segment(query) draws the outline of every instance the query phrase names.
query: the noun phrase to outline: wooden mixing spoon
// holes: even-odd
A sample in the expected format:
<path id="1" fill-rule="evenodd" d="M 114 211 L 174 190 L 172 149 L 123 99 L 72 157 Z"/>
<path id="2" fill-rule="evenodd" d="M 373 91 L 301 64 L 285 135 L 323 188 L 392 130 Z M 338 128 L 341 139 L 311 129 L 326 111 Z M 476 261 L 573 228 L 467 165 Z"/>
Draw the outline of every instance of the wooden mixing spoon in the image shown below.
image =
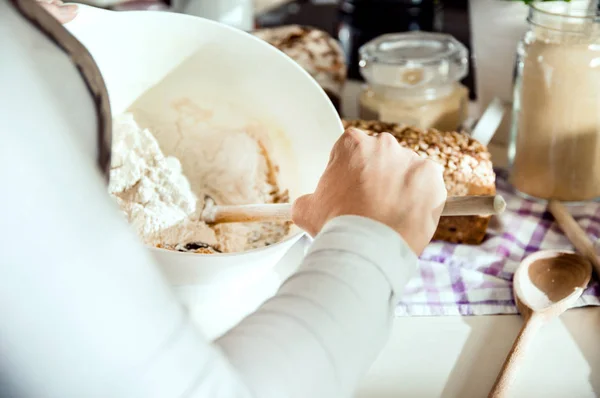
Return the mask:
<path id="1" fill-rule="evenodd" d="M 587 235 L 585 231 L 581 228 L 570 213 L 566 206 L 562 203 L 557 201 L 550 201 L 548 204 L 548 209 L 552 214 L 562 230 L 578 252 L 587 258 L 592 264 L 597 275 L 600 276 L 600 259 L 598 258 L 594 244 Z"/>
<path id="2" fill-rule="evenodd" d="M 515 378 L 523 358 L 525 349 L 530 343 L 536 331 L 547 322 L 557 317 L 570 308 L 581 295 L 590 281 L 592 269 L 590 262 L 584 257 L 573 252 L 559 251 L 540 251 L 525 258 L 519 266 L 514 276 L 513 283 L 513 293 L 519 311 L 525 322 L 516 340 L 489 395 L 490 398 L 506 397 L 509 388 Z"/>
<path id="3" fill-rule="evenodd" d="M 221 206 L 215 205 L 213 200 L 208 197 L 205 199 L 206 204 L 202 214 L 202 220 L 210 224 L 246 222 L 287 221 L 291 221 L 292 204 L 265 204 L 255 205 Z M 506 208 L 506 203 L 502 196 L 497 195 L 495 196 L 475 196 L 453 197 L 448 198 L 443 209 L 442 216 L 487 216 L 502 213 Z"/>

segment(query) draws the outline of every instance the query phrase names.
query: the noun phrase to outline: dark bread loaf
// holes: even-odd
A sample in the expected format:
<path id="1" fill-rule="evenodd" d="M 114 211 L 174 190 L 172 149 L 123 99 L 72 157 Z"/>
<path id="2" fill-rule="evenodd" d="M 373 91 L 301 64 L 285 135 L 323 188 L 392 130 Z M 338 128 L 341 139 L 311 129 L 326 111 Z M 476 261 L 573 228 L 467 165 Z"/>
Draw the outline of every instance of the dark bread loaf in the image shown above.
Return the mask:
<path id="1" fill-rule="evenodd" d="M 418 155 L 435 161 L 444 166 L 444 179 L 449 196 L 492 195 L 496 193 L 495 182 L 495 176 L 492 165 L 491 156 L 486 147 L 466 134 L 454 132 L 443 132 L 433 129 L 423 130 L 401 125 L 376 121 L 352 120 L 345 120 L 343 126 L 359 128 L 374 136 L 380 133 L 387 132 L 395 136 L 400 144 L 415 151 Z M 434 236 L 434 240 L 441 240 L 455 243 L 480 244 L 485 237 L 490 217 L 468 216 L 443 217 Z"/>

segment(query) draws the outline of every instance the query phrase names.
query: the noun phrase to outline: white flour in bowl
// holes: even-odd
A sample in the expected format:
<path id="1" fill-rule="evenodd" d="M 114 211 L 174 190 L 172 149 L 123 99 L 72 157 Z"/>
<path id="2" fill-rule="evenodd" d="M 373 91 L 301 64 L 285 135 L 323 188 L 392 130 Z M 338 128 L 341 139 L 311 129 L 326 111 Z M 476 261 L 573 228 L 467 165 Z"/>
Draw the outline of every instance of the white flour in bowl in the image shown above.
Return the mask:
<path id="1" fill-rule="evenodd" d="M 184 174 L 179 160 L 172 156 L 164 156 L 157 141 L 148 129 L 141 129 L 131 114 L 124 114 L 113 118 L 113 149 L 109 190 L 142 240 L 148 245 L 175 250 L 204 253 L 223 252 L 239 252 L 276 243 L 285 237 L 289 230 L 289 223 L 277 223 L 233 224 L 209 226 L 200 220 L 205 195 L 209 195 L 219 204 L 271 203 L 287 200 L 286 193 L 281 192 L 274 181 L 273 175 L 276 171 L 263 147 L 250 135 L 243 131 L 206 130 L 195 144 L 202 148 L 201 156 L 197 157 L 194 166 L 194 190 Z"/>

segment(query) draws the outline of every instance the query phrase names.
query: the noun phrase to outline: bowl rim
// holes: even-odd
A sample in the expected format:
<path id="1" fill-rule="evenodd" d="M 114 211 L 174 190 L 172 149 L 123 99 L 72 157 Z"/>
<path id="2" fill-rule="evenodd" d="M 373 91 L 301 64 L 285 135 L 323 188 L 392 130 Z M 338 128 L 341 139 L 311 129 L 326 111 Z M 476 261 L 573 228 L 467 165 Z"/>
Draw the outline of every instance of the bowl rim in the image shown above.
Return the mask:
<path id="1" fill-rule="evenodd" d="M 321 98 L 324 99 L 329 109 L 333 114 L 338 115 L 338 125 L 343 132 L 343 124 L 338 112 L 323 87 L 317 82 L 315 78 L 287 54 L 269 43 L 251 33 L 257 29 L 247 32 L 242 30 L 208 18 L 175 12 L 155 10 L 135 10 L 121 11 L 109 10 L 86 4 L 81 4 L 77 3 L 78 13 L 82 10 L 91 10 L 83 12 L 93 12 L 101 14 L 108 14 L 119 17 L 138 15 L 149 16 L 159 16 L 159 18 L 175 18 L 191 20 L 199 20 L 207 24 L 240 37 L 245 36 L 269 52 L 280 55 L 280 58 L 285 58 L 290 66 L 291 66 L 303 75 L 309 80 L 311 85 L 319 91 Z M 64 25 L 68 29 L 71 23 L 77 19 L 77 16 L 72 20 Z M 77 38 L 77 34 L 69 29 L 69 32 Z M 90 52 L 93 59 L 94 54 Z"/>

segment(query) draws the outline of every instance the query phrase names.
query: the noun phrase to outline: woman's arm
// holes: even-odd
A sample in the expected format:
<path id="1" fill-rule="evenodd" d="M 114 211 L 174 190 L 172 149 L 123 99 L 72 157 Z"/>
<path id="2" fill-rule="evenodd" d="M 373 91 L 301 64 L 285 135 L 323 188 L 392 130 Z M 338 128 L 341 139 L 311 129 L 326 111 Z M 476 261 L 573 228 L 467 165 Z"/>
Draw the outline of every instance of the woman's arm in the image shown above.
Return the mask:
<path id="1" fill-rule="evenodd" d="M 0 359 L 4 377 L 25 397 L 177 397 L 182 396 L 215 397 L 341 397 L 351 391 L 384 342 L 390 326 L 394 288 L 401 288 L 416 265 L 415 257 L 394 230 L 373 221 L 355 217 L 340 217 L 329 223 L 315 241 L 299 272 L 286 281 L 278 295 L 212 346 L 196 330 L 163 279 L 148 252 L 139 243 L 108 196 L 93 159 L 88 158 L 59 126 L 49 122 L 45 130 L 14 130 L 0 136 L 0 179 L 3 187 L 0 202 L 1 235 L 0 288 Z"/>
<path id="2" fill-rule="evenodd" d="M 351 216 L 332 219 L 318 236 L 298 271 L 284 283 L 277 295 L 239 325 L 217 341 L 231 362 L 257 397 L 348 397 L 385 343 L 390 329 L 397 296 L 416 268 L 417 258 L 394 230 L 372 220 Z"/>

